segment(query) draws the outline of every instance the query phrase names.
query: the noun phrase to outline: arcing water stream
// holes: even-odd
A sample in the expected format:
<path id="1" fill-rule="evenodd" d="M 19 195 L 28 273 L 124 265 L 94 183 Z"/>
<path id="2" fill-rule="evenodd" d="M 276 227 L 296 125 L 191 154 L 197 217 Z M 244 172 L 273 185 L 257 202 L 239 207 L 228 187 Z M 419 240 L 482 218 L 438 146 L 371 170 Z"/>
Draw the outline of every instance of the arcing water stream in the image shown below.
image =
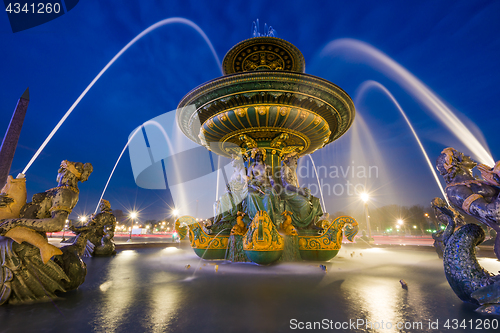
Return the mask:
<path id="1" fill-rule="evenodd" d="M 175 17 L 162 20 L 152 25 L 144 30 L 134 38 L 114 56 L 85 89 L 61 119 L 42 144 L 22 172 L 24 175 L 51 139 L 86 94 L 114 62 L 119 59 L 122 54 L 143 37 L 153 31 L 161 27 L 169 24 L 178 23 L 184 24 L 196 30 L 203 38 L 210 48 L 213 55 L 216 60 L 219 67 L 222 73 L 221 63 L 212 44 L 202 29 L 193 22 L 187 19 L 179 17 Z"/>
<path id="2" fill-rule="evenodd" d="M 340 53 L 348 53 L 350 60 L 357 58 L 377 69 L 384 74 L 391 78 L 407 91 L 411 95 L 427 106 L 430 112 L 442 122 L 478 159 L 482 163 L 489 165 L 494 165 L 494 160 L 486 147 L 479 141 L 459 118 L 421 81 L 406 69 L 381 51 L 368 44 L 358 40 L 345 38 L 332 41 L 325 46 L 320 55 L 322 57 L 329 57 L 336 56 Z"/>
<path id="3" fill-rule="evenodd" d="M 447 200 L 445 193 L 438 176 L 433 165 L 430 160 L 428 155 L 425 150 L 417 134 L 409 120 L 407 116 L 397 101 L 387 88 L 381 84 L 377 82 L 369 80 L 362 83 L 360 86 L 358 94 L 358 98 L 364 94 L 368 89 L 374 88 L 379 89 L 388 96 L 398 109 L 402 115 L 408 125 L 420 148 L 439 188 L 444 198 Z"/>

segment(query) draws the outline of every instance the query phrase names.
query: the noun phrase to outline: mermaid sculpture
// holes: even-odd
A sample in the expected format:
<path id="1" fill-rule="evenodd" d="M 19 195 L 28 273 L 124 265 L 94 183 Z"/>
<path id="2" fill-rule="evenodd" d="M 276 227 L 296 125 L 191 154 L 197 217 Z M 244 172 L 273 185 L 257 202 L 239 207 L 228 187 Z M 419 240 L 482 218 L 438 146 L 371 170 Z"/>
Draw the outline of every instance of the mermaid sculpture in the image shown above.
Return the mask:
<path id="1" fill-rule="evenodd" d="M 92 171 L 92 164 L 87 164 L 63 161 L 57 175 L 58 186 L 41 193 L 34 194 L 32 202 L 24 205 L 17 216 L 0 220 L 0 232 L 1 274 L 3 278 L 0 281 L 0 305 L 6 302 L 13 303 L 23 303 L 55 298 L 55 291 L 66 291 L 75 289 L 84 281 L 86 273 L 85 264 L 75 252 L 78 249 L 66 247 L 59 249 L 47 243 L 46 232 L 60 231 L 63 227 L 66 220 L 78 201 L 78 182 L 83 182 L 87 180 Z M 49 260 L 53 255 L 55 260 Z"/>
<path id="2" fill-rule="evenodd" d="M 282 161 L 281 179 L 284 190 L 282 194 L 282 198 L 285 202 L 283 210 L 292 212 L 292 224 L 296 227 L 301 228 L 305 228 L 316 225 L 315 224 L 323 214 L 319 199 L 311 195 L 309 188 L 300 187 L 298 181 L 296 172 L 298 156 L 296 152 L 292 152 L 284 157 Z"/>
<path id="3" fill-rule="evenodd" d="M 449 220 L 448 226 L 442 236 L 442 240 L 445 246 L 443 257 L 443 261 L 446 277 L 450 285 L 459 298 L 465 301 L 481 305 L 476 311 L 480 312 L 500 315 L 500 275 L 495 275 L 487 271 L 477 262 L 474 248 L 484 240 L 485 234 L 482 228 L 475 224 L 467 224 L 454 231 L 455 221 L 463 220 L 459 213 L 464 213 L 476 218 L 481 223 L 497 231 L 494 250 L 496 255 L 500 260 L 500 240 L 499 236 L 500 226 L 500 183 L 496 182 L 498 175 L 492 167 L 480 166 L 484 179 L 475 178 L 472 174 L 472 170 L 476 165 L 469 156 L 466 156 L 452 148 L 445 148 L 437 160 L 437 167 L 446 182 L 446 195 L 451 207 L 438 198 L 433 200 L 433 206 L 439 210 L 443 215 L 447 215 Z"/>

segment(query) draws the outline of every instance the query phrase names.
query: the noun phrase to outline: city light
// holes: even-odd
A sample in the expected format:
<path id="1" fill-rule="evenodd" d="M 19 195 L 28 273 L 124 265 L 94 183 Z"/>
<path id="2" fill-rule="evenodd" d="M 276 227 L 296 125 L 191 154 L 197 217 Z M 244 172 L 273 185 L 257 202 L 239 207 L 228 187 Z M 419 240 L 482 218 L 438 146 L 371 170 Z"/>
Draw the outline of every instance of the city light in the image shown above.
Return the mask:
<path id="1" fill-rule="evenodd" d="M 397 222 L 398 225 L 401 225 L 405 222 L 401 219 L 398 219 Z"/>
<path id="2" fill-rule="evenodd" d="M 370 218 L 368 210 L 368 202 L 370 198 L 370 195 L 366 192 L 362 192 L 360 195 L 361 200 L 364 202 L 365 212 L 365 219 L 366 225 L 368 232 L 368 236 L 369 242 L 372 242 L 373 241 L 372 237 L 370 221 Z"/>
<path id="3" fill-rule="evenodd" d="M 129 240 L 128 238 L 127 242 L 130 242 L 132 238 L 132 229 L 137 227 L 138 226 L 134 226 L 134 220 L 137 216 L 138 215 L 136 211 L 132 211 L 129 216 L 132 221 L 131 221 L 132 226 L 129 229 Z M 135 223 L 137 224 L 137 220 Z"/>
<path id="4" fill-rule="evenodd" d="M 179 215 L 179 211 L 177 209 L 173 209 L 172 212 L 173 216 L 176 217 Z"/>

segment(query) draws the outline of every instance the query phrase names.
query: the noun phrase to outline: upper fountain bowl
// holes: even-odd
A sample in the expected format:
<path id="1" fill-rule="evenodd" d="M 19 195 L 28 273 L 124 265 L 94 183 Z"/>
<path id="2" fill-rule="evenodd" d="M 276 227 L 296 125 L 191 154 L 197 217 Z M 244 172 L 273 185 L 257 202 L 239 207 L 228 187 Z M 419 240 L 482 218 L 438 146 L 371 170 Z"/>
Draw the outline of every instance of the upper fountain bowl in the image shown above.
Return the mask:
<path id="1" fill-rule="evenodd" d="M 296 151 L 300 155 L 309 154 L 342 136 L 352 124 L 355 113 L 354 104 L 348 94 L 338 86 L 324 79 L 303 73 L 305 66 L 304 58 L 299 50 L 290 43 L 275 37 L 257 37 L 243 41 L 232 48 L 226 55 L 223 62 L 223 70 L 226 75 L 208 82 L 194 89 L 183 98 L 179 104 L 176 116 L 180 128 L 187 137 L 220 155 L 230 156 L 236 144 L 244 150 L 257 146 L 265 148 L 272 155 L 276 154 L 280 156 L 291 151 Z"/>
<path id="2" fill-rule="evenodd" d="M 240 42 L 228 51 L 223 60 L 222 66 L 223 74 L 226 75 L 243 72 L 265 70 L 272 71 L 276 70 L 305 73 L 305 61 L 303 56 L 299 49 L 289 42 L 275 37 L 255 37 Z"/>

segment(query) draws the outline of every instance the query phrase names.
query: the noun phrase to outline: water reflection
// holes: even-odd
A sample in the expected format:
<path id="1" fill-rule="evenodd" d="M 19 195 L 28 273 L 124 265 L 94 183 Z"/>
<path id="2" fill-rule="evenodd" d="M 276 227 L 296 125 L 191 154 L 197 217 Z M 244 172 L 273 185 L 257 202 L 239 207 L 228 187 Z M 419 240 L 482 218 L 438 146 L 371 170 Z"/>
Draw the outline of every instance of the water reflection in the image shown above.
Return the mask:
<path id="1" fill-rule="evenodd" d="M 135 283 L 139 283 L 136 279 L 135 262 L 140 258 L 135 251 L 129 250 L 118 253 L 111 263 L 104 282 L 99 287 L 100 291 L 104 293 L 102 300 L 97 306 L 96 312 L 95 328 L 96 332 L 112 332 L 117 330 L 119 326 L 128 315 L 128 311 L 133 303 L 136 296 L 137 289 L 129 287 Z"/>
<path id="2" fill-rule="evenodd" d="M 494 258 L 478 258 L 478 261 L 483 268 L 492 273 L 496 275 L 500 273 L 500 262 L 498 259 Z"/>
<path id="3" fill-rule="evenodd" d="M 93 323 L 95 332 L 123 332 L 125 327 L 129 330 L 149 332 L 164 332 L 168 330 L 173 320 L 177 319 L 184 290 L 183 287 L 179 287 L 179 275 L 171 270 L 176 270 L 176 263 L 172 261 L 172 254 L 178 255 L 181 250 L 174 248 L 168 248 L 155 252 L 146 253 L 133 250 L 121 251 L 109 262 L 108 267 L 96 288 L 98 296 L 96 300 L 95 319 Z"/>
<path id="4" fill-rule="evenodd" d="M 365 323 L 364 328 L 370 331 L 377 332 L 399 332 L 396 326 L 398 322 L 403 322 L 403 311 L 401 299 L 401 293 L 406 291 L 402 289 L 400 285 L 395 283 L 394 279 L 373 277 L 375 278 L 365 279 L 357 285 L 357 294 L 360 306 L 365 314 Z"/>
<path id="5" fill-rule="evenodd" d="M 144 328 L 154 332 L 166 332 L 173 320 L 178 317 L 178 314 L 181 297 L 181 290 L 172 283 L 167 282 L 165 283 L 160 283 L 152 285 L 148 290 L 149 306 L 148 312 L 149 316 L 147 322 L 149 322 L 149 326 Z M 159 272 L 152 279 L 166 279 Z"/>

